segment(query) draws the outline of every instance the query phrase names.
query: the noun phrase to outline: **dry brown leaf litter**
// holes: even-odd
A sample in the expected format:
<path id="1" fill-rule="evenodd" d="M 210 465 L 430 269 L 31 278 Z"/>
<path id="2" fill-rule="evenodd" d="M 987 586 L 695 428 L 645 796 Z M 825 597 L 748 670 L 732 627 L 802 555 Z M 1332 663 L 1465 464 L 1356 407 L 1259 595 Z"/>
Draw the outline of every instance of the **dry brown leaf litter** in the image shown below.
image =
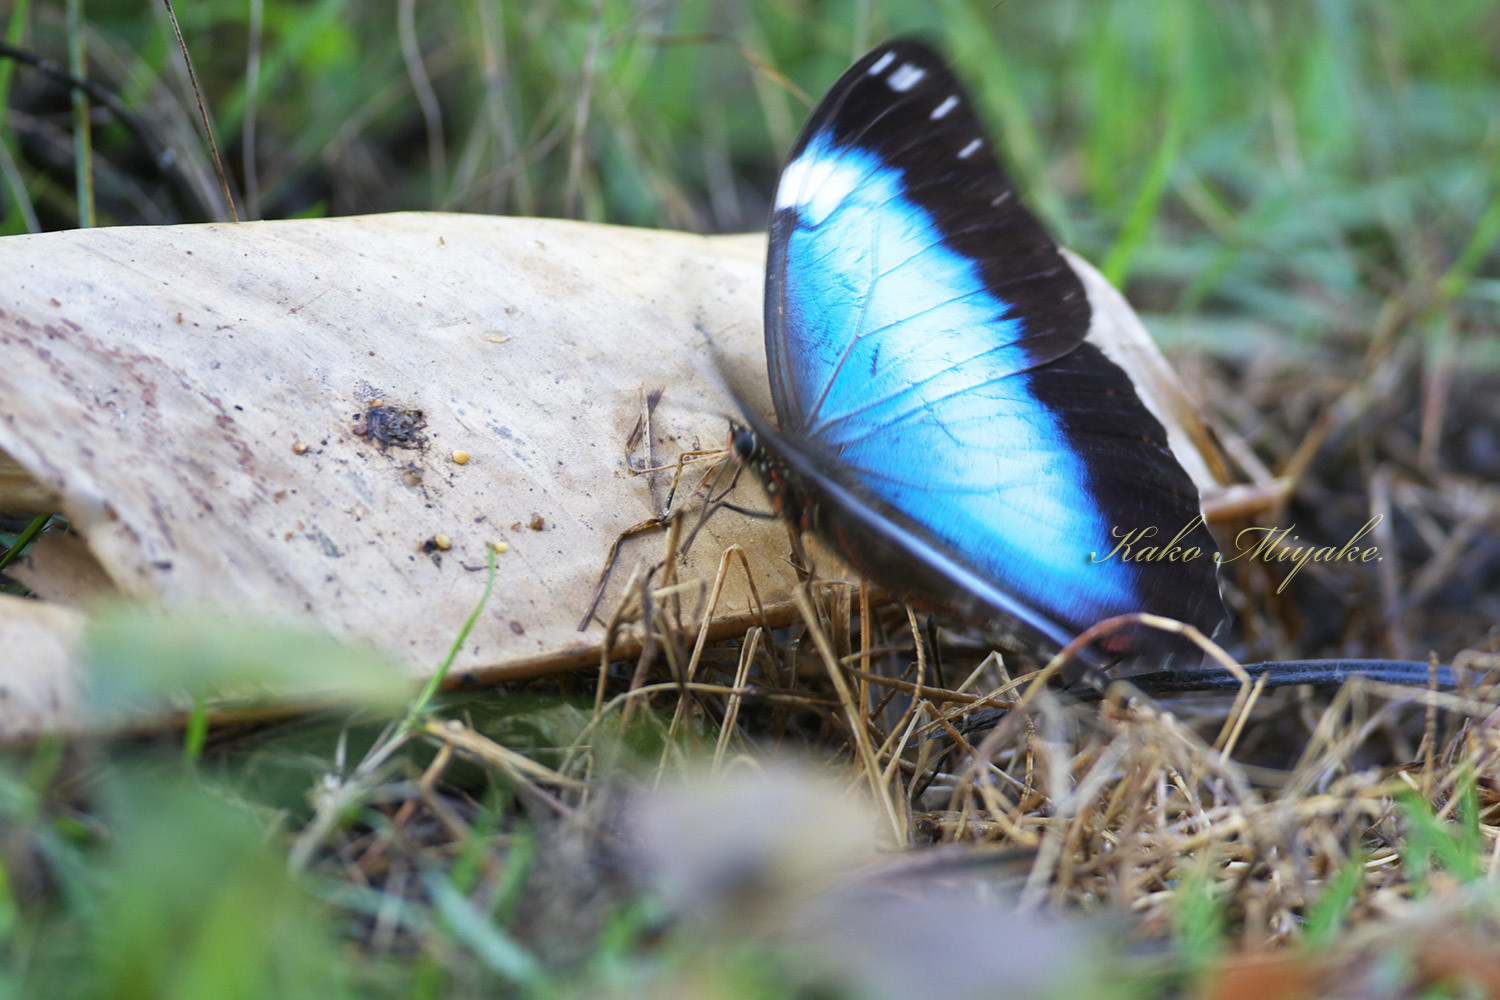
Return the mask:
<path id="1" fill-rule="evenodd" d="M 609 825 L 607 734 L 624 720 L 661 740 L 656 775 L 675 774 L 703 755 L 720 772 L 794 751 L 813 755 L 845 788 L 870 797 L 883 841 L 930 852 L 943 843 L 1011 849 L 1014 888 L 1023 907 L 1086 913 L 1130 912 L 1142 938 L 1167 937 L 1182 906 L 1182 885 L 1204 879 L 1239 948 L 1273 948 L 1299 942 L 1309 913 L 1351 865 L 1359 872 L 1345 937 L 1325 957 L 1273 968 L 1233 959 L 1217 981 L 1229 994 L 1262 974 L 1300 985 L 1356 981 L 1373 952 L 1425 942 L 1411 987 L 1448 975 L 1489 976 L 1476 943 L 1496 940 L 1491 881 L 1465 882 L 1441 863 L 1415 868 L 1402 859 L 1412 836 L 1402 797 L 1424 804 L 1452 829 L 1476 822 L 1483 871 L 1495 873 L 1500 842 L 1500 745 L 1495 728 L 1495 690 L 1484 683 L 1496 666 L 1497 495 L 1477 420 L 1489 405 L 1486 378 L 1455 382 L 1448 397 L 1452 430 L 1427 471 L 1407 462 L 1420 449 L 1408 414 L 1420 381 L 1407 369 L 1358 421 L 1344 417 L 1341 443 L 1324 431 L 1314 460 L 1302 460 L 1289 514 L 1328 536 L 1355 529 L 1381 504 L 1390 511 L 1390 565 L 1375 573 L 1312 573 L 1278 596 L 1275 577 L 1262 566 L 1229 583 L 1236 611 L 1249 616 L 1246 660 L 1269 654 L 1422 657 L 1427 647 L 1466 670 L 1472 686 L 1442 693 L 1355 681 L 1337 691 L 1297 689 L 1152 701 L 1129 698 L 1121 687 L 1099 705 L 1069 705 L 1047 690 L 1027 691 L 1034 664 L 939 630 L 943 684 L 936 683 L 924 623 L 898 608 L 872 608 L 856 583 L 823 582 L 798 595 L 807 626 L 750 629 L 739 641 L 707 642 L 696 628 L 705 594 L 677 581 L 670 570 L 681 533 L 667 535 L 662 572 L 633 580 L 609 621 L 613 634 L 635 634 L 645 652 L 632 663 L 602 662 L 590 720 L 548 773 L 523 773 L 461 723 L 434 734 L 447 747 L 513 775 L 523 795 L 574 828 Z M 1250 370 L 1205 395 L 1265 409 L 1259 437 L 1298 451 L 1294 420 L 1342 406 L 1351 389 L 1332 380 Z M 960 720 L 977 707 L 997 704 L 1010 710 L 994 730 L 965 735 Z M 721 575 L 745 572 L 732 549 L 722 558 Z M 1478 815 L 1459 815 L 1467 782 Z M 1462 936 L 1443 938 L 1454 919 L 1468 928 Z M 595 887 L 620 874 L 607 865 Z M 1394 568 L 1398 590 L 1382 581 Z"/>

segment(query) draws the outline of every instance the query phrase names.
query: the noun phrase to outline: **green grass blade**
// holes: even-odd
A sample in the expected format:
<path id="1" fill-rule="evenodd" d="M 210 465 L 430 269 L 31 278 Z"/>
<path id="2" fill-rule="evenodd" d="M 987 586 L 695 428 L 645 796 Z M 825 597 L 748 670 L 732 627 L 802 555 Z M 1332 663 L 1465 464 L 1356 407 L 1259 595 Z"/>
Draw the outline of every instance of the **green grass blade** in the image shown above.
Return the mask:
<path id="1" fill-rule="evenodd" d="M 43 514 L 35 516 L 17 537 L 15 541 L 0 557 L 0 572 L 8 566 L 26 549 L 45 527 L 52 515 L 48 514 Z"/>
<path id="2" fill-rule="evenodd" d="M 1304 941 L 1307 948 L 1315 951 L 1320 947 L 1331 942 L 1344 930 L 1347 918 L 1359 896 L 1363 884 L 1364 859 L 1357 854 L 1349 857 L 1327 884 L 1323 893 L 1307 910 L 1304 929 Z"/>
<path id="3" fill-rule="evenodd" d="M 425 882 L 434 904 L 452 934 L 493 971 L 511 981 L 528 988 L 535 994 L 545 995 L 551 992 L 550 980 L 539 960 L 505 932 L 490 921 L 441 873 L 434 871 L 427 874 Z"/>
<path id="4" fill-rule="evenodd" d="M 487 574 L 485 587 L 479 600 L 461 628 L 442 663 L 429 679 L 413 703 L 402 726 L 406 730 L 413 728 L 428 709 L 432 700 L 440 689 L 451 667 L 492 593 L 496 572 L 496 552 L 491 544 L 487 549 Z"/>
<path id="5" fill-rule="evenodd" d="M 75 173 L 78 220 L 80 228 L 93 228 L 96 224 L 93 167 L 92 139 L 89 97 L 80 89 L 74 88 L 71 96 L 74 124 Z M 66 0 L 66 17 L 70 71 L 80 80 L 87 76 L 84 18 L 81 0 Z"/>

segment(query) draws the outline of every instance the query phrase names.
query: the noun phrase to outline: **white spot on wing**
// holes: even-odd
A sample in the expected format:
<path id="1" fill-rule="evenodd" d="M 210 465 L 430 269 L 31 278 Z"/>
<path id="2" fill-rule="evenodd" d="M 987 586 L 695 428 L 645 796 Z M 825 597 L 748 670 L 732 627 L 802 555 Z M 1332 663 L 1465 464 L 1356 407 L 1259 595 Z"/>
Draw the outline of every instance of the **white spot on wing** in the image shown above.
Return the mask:
<path id="1" fill-rule="evenodd" d="M 966 159 L 978 150 L 982 144 L 981 138 L 975 138 L 962 148 L 957 155 L 959 159 Z"/>
<path id="2" fill-rule="evenodd" d="M 862 168 L 837 155 L 821 144 L 811 145 L 794 161 L 785 167 L 777 190 L 775 209 L 795 208 L 812 224 L 821 223 L 858 185 L 866 173 Z"/>
<path id="3" fill-rule="evenodd" d="M 889 75 L 887 82 L 891 89 L 898 92 L 905 92 L 909 90 L 924 78 L 926 74 L 926 70 L 913 64 L 907 63 Z"/>
<path id="4" fill-rule="evenodd" d="M 929 118 L 932 120 L 938 120 L 943 118 L 955 108 L 959 102 L 959 98 L 955 95 L 950 95 L 930 113 Z"/>
<path id="5" fill-rule="evenodd" d="M 1012 194 L 1011 190 L 1007 190 L 993 199 L 990 203 L 992 207 L 996 207 L 1009 200 Z"/>
<path id="6" fill-rule="evenodd" d="M 893 52 L 888 51 L 878 59 L 868 70 L 868 75 L 877 75 L 883 72 L 888 65 L 896 58 Z"/>

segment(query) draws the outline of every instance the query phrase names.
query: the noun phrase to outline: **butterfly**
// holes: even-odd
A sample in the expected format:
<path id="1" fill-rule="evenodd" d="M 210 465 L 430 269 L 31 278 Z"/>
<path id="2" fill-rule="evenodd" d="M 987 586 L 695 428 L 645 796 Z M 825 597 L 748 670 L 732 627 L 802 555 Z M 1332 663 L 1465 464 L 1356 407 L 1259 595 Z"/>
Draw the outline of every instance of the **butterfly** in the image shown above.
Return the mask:
<path id="1" fill-rule="evenodd" d="M 1018 631 L 1038 647 L 1059 647 L 1099 620 L 1125 612 L 1154 612 L 1214 633 L 1224 621 L 1212 536 L 1203 525 L 1197 488 L 1169 449 L 1163 425 L 1142 402 L 1127 374 L 1087 339 L 1093 314 L 1082 283 L 1041 224 L 1022 206 L 975 114 L 974 105 L 939 55 L 922 42 L 903 38 L 877 47 L 844 73 L 812 113 L 782 171 L 770 220 L 765 302 L 765 334 L 769 379 L 779 430 L 748 409 L 731 431 L 732 450 L 756 473 L 778 514 L 822 539 L 866 577 L 907 603 Z M 1124 532 L 1148 531 L 1159 546 L 1174 538 L 1191 559 L 1154 562 L 1111 558 Z M 1145 633 L 1117 633 L 1101 641 L 1101 651 L 1114 659 L 1147 649 Z"/>

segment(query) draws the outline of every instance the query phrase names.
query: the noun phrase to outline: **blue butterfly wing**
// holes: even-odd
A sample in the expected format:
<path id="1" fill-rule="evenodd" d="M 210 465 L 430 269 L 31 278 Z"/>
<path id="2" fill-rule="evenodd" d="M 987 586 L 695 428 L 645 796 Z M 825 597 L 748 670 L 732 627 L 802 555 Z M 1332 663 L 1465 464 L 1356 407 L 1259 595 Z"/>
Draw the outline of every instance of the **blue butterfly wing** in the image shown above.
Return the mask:
<path id="1" fill-rule="evenodd" d="M 876 49 L 848 71 L 814 112 L 783 170 L 771 223 L 766 296 L 766 341 L 772 393 L 781 430 L 765 444 L 803 469 L 797 485 L 851 562 L 898 593 L 942 606 L 967 604 L 1022 620 L 1058 643 L 1103 617 L 1147 610 L 1193 623 L 1211 634 L 1223 620 L 1210 534 L 1199 524 L 1180 538 L 1202 554 L 1189 562 L 1135 563 L 1105 558 L 1119 540 L 1113 532 L 1156 528 L 1158 543 L 1170 539 L 1200 513 L 1196 488 L 1171 454 L 1163 427 L 1141 402 L 1126 374 L 1085 339 L 1092 314 L 1083 286 L 1044 229 L 1019 203 L 963 91 L 940 57 L 919 42 L 898 41 Z M 898 584 L 912 571 L 889 560 L 893 532 L 906 533 L 900 558 L 924 560 L 925 595 Z"/>

